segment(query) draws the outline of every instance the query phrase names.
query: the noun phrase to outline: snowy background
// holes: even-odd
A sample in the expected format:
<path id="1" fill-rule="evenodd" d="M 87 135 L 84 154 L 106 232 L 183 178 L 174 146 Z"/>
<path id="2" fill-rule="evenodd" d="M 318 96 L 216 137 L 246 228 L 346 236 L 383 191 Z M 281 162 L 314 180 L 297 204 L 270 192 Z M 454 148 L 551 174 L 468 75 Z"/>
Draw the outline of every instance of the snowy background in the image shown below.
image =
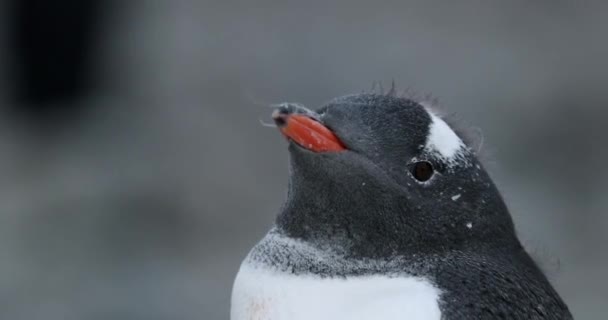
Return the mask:
<path id="1" fill-rule="evenodd" d="M 603 319 L 608 298 L 608 184 L 606 128 L 608 124 L 608 2 L 549 1 L 402 1 L 382 2 L 346 1 L 159 1 L 99 2 L 88 67 L 90 86 L 59 97 L 16 98 L 25 60 L 14 44 L 16 1 L 0 1 L 0 319 L 228 319 L 231 282 L 244 255 L 269 227 L 284 197 L 287 178 L 287 153 L 285 141 L 274 130 L 260 126 L 259 119 L 268 119 L 268 103 L 295 100 L 313 108 L 336 96 L 370 89 L 373 81 L 396 82 L 399 88 L 434 96 L 442 107 L 482 130 L 487 164 L 511 209 L 522 241 L 536 256 L 577 319 Z M 44 46 L 53 45 L 71 33 L 49 33 Z M 70 62 L 59 59 L 53 67 L 69 68 Z M 27 20 L 44 29 L 46 21 Z M 53 61 L 42 46 L 37 52 Z M 51 72 L 51 77 L 63 78 L 62 72 Z"/>

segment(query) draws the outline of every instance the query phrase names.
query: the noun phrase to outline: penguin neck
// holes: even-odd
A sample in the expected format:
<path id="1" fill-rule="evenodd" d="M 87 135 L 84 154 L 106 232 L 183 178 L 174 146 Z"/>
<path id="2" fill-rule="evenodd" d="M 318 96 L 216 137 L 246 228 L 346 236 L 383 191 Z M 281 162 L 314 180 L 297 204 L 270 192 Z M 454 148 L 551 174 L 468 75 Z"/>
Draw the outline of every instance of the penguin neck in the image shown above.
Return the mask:
<path id="1" fill-rule="evenodd" d="M 398 192 L 391 186 L 378 181 L 370 180 L 353 184 L 352 180 L 332 179 L 332 183 L 316 183 L 316 177 L 292 175 L 289 184 L 287 198 L 276 220 L 277 231 L 288 237 L 306 242 L 321 249 L 328 248 L 348 256 L 358 258 L 380 258 L 438 254 L 469 250 L 519 250 L 521 246 L 515 235 L 511 218 L 500 197 L 492 201 L 484 200 L 490 206 L 471 213 L 483 217 L 475 222 L 474 229 L 465 220 L 453 224 L 452 220 L 432 221 L 424 212 L 418 212 L 420 206 L 411 204 L 404 192 Z M 464 214 L 456 212 L 437 216 L 433 219 L 453 219 Z"/>
<path id="2" fill-rule="evenodd" d="M 354 188 L 352 181 L 343 181 L 339 179 L 332 183 L 317 184 L 315 179 L 293 175 L 290 179 L 287 198 L 276 221 L 277 230 L 288 237 L 304 241 L 320 248 L 328 248 L 355 257 L 373 258 L 393 256 L 397 253 L 415 253 L 421 239 L 417 239 L 418 233 L 404 221 L 405 217 L 396 213 L 408 209 L 402 207 L 405 199 L 395 199 L 395 192 L 389 187 L 370 180 L 359 182 Z"/>

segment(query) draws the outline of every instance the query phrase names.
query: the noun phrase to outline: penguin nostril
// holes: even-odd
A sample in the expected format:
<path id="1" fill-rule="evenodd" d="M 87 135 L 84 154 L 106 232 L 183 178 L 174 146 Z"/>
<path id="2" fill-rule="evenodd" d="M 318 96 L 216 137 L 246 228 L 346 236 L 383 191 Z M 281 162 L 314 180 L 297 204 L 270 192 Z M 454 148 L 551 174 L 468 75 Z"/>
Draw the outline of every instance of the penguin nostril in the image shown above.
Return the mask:
<path id="1" fill-rule="evenodd" d="M 282 127 L 286 125 L 286 121 L 284 117 L 278 117 L 274 118 L 274 120 L 275 124 L 279 127 Z"/>
<path id="2" fill-rule="evenodd" d="M 277 126 L 277 127 L 281 127 L 285 126 L 287 122 L 286 119 L 288 112 L 285 108 L 279 108 L 274 110 L 271 116 Z"/>

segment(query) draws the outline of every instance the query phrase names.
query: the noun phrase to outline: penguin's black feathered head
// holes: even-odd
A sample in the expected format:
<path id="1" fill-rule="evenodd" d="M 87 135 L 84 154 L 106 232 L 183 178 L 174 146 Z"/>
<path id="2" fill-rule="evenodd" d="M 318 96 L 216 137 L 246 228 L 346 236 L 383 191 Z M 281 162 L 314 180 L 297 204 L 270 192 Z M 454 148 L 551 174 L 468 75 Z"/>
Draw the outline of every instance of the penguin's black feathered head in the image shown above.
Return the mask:
<path id="1" fill-rule="evenodd" d="M 358 94 L 335 99 L 314 112 L 298 104 L 282 104 L 273 114 L 274 120 L 290 142 L 290 179 L 287 199 L 277 219 L 277 228 L 289 236 L 341 251 L 350 256 L 368 258 L 423 253 L 437 253 L 455 250 L 470 250 L 518 245 L 510 215 L 497 189 L 471 149 L 448 124 L 428 108 L 415 101 L 393 95 L 375 94 Z"/>

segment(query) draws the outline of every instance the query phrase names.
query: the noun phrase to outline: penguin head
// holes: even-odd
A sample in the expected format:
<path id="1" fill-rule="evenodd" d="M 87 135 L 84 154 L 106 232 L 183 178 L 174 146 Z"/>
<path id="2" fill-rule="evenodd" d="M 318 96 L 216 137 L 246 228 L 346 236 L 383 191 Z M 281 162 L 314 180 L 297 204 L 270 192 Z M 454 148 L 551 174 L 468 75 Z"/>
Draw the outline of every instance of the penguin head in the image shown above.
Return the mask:
<path id="1" fill-rule="evenodd" d="M 298 104 L 283 104 L 272 114 L 277 125 L 289 141 L 290 161 L 290 174 L 287 198 L 277 219 L 277 228 L 289 236 L 339 251 L 351 256 L 372 258 L 422 253 L 435 253 L 456 250 L 502 247 L 517 243 L 511 218 L 499 192 L 470 147 L 446 122 L 427 107 L 413 100 L 392 95 L 370 94 L 359 94 L 338 98 L 315 111 Z"/>

